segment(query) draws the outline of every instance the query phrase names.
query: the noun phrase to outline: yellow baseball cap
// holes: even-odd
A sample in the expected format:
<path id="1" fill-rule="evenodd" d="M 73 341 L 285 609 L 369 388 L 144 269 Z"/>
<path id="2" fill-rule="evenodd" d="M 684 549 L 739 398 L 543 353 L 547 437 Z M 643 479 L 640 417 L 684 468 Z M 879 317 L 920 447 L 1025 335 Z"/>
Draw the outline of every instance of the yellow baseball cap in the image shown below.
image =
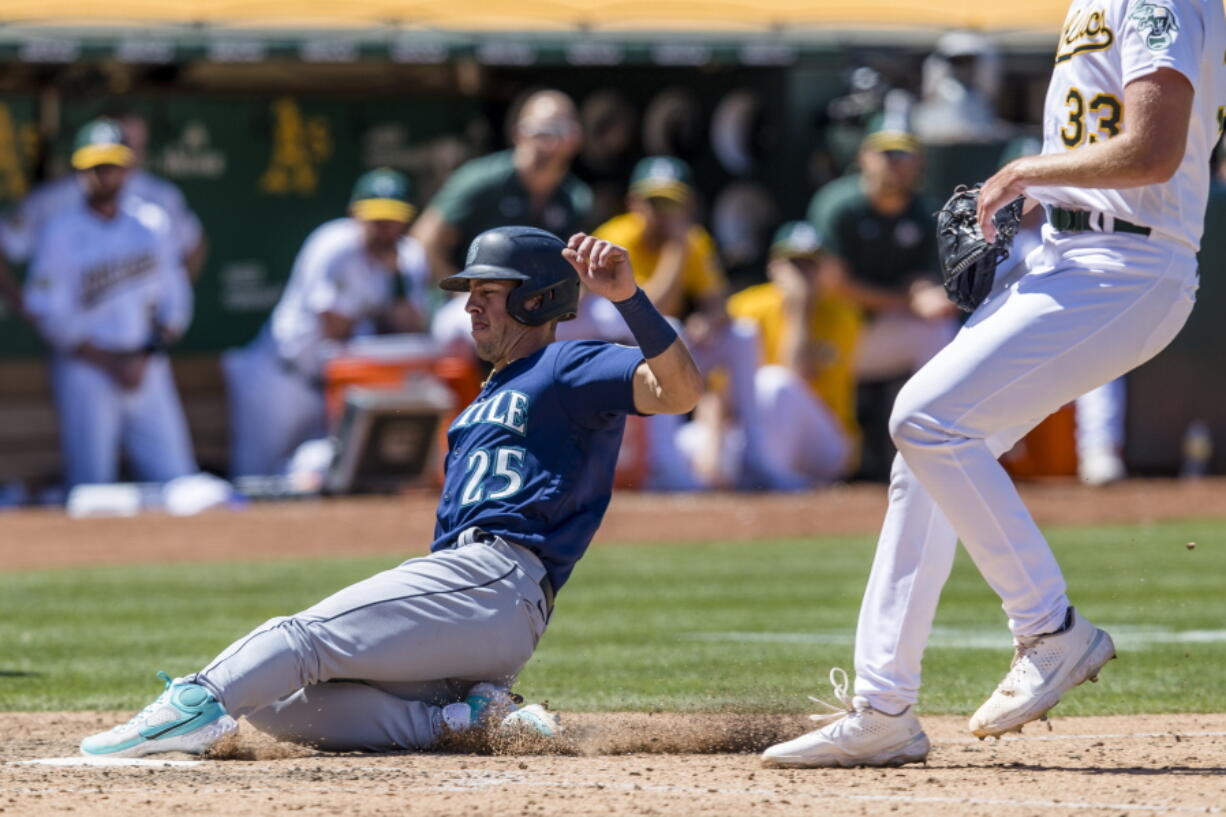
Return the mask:
<path id="1" fill-rule="evenodd" d="M 122 130 L 115 120 L 107 118 L 100 118 L 91 121 L 81 128 L 76 137 L 70 161 L 73 168 L 79 170 L 85 170 L 104 165 L 112 165 L 128 167 L 135 163 L 135 155 L 124 139 Z"/>
<path id="2" fill-rule="evenodd" d="M 417 209 L 409 202 L 410 188 L 408 177 L 401 172 L 388 168 L 378 168 L 364 174 L 356 181 L 350 201 L 350 210 L 355 218 L 365 221 L 388 220 L 408 223 L 412 219 Z"/>

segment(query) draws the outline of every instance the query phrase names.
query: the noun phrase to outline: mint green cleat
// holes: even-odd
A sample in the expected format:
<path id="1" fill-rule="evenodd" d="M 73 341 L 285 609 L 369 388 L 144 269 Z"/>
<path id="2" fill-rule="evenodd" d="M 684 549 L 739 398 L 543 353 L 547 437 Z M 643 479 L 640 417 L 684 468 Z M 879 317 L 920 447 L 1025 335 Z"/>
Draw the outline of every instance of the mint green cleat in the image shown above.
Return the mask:
<path id="1" fill-rule="evenodd" d="M 201 685 L 181 679 L 173 679 L 163 671 L 157 676 L 165 682 L 165 689 L 157 699 L 126 723 L 86 738 L 79 744 L 82 754 L 92 757 L 134 757 L 176 751 L 197 754 L 204 752 L 221 738 L 237 730 L 238 723 L 226 714 L 220 703 Z"/>

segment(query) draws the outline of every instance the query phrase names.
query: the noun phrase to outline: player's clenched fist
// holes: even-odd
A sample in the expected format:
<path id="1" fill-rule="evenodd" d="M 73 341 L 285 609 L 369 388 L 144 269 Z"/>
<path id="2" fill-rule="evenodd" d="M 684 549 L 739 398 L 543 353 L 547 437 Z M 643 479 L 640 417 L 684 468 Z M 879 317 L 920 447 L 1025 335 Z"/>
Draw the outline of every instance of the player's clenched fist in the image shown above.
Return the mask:
<path id="1" fill-rule="evenodd" d="M 570 239 L 566 248 L 562 250 L 563 257 L 574 267 L 581 281 L 589 290 L 614 302 L 623 301 L 633 296 L 637 288 L 627 250 L 606 240 L 598 239 L 583 233 L 575 233 Z"/>

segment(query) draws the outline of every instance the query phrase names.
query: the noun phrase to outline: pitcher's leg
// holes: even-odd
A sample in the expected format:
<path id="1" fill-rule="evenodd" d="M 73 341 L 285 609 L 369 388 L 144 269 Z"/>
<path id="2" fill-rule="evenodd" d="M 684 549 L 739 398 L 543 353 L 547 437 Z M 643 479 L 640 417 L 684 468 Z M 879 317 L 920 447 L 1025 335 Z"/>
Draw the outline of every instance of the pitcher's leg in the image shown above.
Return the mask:
<path id="1" fill-rule="evenodd" d="M 891 431 L 902 457 L 953 525 L 981 573 L 1000 596 L 1014 635 L 1024 636 L 1052 632 L 1062 625 L 1068 605 L 1063 577 L 1052 552 L 986 440 L 1004 428 L 1034 422 L 1080 394 L 1126 372 L 1160 350 L 1177 332 L 1191 307 L 1186 260 L 1169 257 L 1154 269 L 1113 266 L 1105 258 L 1102 268 L 1065 267 L 1021 280 L 1017 291 L 985 320 L 973 321 L 902 389 L 891 420 Z"/>
<path id="2" fill-rule="evenodd" d="M 949 576 L 956 554 L 957 536 L 951 524 L 900 455 L 896 456 L 891 474 L 889 504 L 860 611 L 855 643 L 855 693 L 881 712 L 897 713 L 918 701 L 923 658 L 942 589 Z M 1029 424 L 1006 430 L 988 442 L 996 456 L 1010 448 L 1033 427 Z"/>

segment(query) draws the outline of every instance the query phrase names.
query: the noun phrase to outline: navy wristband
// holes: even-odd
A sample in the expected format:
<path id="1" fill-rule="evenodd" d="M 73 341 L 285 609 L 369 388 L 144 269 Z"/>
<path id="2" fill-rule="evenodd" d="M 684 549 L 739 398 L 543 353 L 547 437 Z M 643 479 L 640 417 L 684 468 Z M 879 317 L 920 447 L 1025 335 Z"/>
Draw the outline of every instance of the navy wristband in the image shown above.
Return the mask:
<path id="1" fill-rule="evenodd" d="M 640 348 L 645 359 L 651 359 L 665 352 L 677 338 L 677 334 L 673 327 L 651 302 L 643 290 L 639 287 L 634 295 L 623 301 L 613 302 L 625 321 Z"/>

